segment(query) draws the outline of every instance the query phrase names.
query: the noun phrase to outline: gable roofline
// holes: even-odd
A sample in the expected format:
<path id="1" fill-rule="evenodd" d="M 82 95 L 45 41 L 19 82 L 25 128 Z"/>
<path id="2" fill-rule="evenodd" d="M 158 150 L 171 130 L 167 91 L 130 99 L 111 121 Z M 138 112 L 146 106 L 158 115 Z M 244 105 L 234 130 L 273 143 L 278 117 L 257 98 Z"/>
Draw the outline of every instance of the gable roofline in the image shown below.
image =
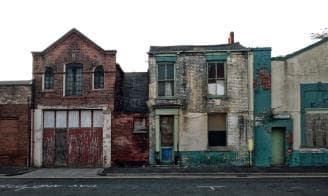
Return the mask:
<path id="1" fill-rule="evenodd" d="M 292 53 L 285 56 L 280 56 L 271 58 L 271 60 L 282 61 L 283 61 L 296 56 L 303 53 L 308 51 L 328 41 L 328 37 L 324 38 L 323 39 L 308 46 Z"/>
<path id="2" fill-rule="evenodd" d="M 82 33 L 78 30 L 75 28 L 73 28 L 57 40 L 54 42 L 49 46 L 47 48 L 40 52 L 32 52 L 33 55 L 38 54 L 44 54 L 48 52 L 59 45 L 63 42 L 70 36 L 73 34 L 75 34 L 79 36 L 82 39 L 86 41 L 90 44 L 92 45 L 97 49 L 106 53 L 112 54 L 116 54 L 116 50 L 105 50 L 98 45 Z"/>

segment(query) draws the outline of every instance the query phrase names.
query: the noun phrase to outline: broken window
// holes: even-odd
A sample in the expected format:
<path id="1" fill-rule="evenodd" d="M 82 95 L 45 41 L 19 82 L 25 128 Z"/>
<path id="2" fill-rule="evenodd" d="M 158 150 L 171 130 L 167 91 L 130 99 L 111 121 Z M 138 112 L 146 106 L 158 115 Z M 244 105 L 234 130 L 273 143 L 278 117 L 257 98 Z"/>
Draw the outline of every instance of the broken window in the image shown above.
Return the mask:
<path id="1" fill-rule="evenodd" d="M 208 114 L 208 146 L 225 146 L 227 145 L 226 130 L 226 114 Z"/>
<path id="2" fill-rule="evenodd" d="M 136 133 L 140 132 L 138 133 L 143 133 L 147 131 L 146 124 L 146 118 L 144 117 L 138 117 L 134 118 L 134 131 L 132 131 Z"/>
<path id="3" fill-rule="evenodd" d="M 158 85 L 158 96 L 174 96 L 174 64 L 170 63 L 160 63 L 162 64 L 158 64 L 158 73 L 157 77 Z"/>
<path id="4" fill-rule="evenodd" d="M 213 95 L 217 96 L 224 95 L 225 93 L 225 63 L 223 62 L 210 62 L 212 63 L 208 63 L 208 91 L 209 95 Z"/>
<path id="5" fill-rule="evenodd" d="M 104 71 L 102 66 L 98 66 L 94 71 L 94 89 L 103 89 L 104 87 Z"/>
<path id="6" fill-rule="evenodd" d="M 65 95 L 68 96 L 81 96 L 82 94 L 83 84 L 83 80 L 82 65 L 80 64 L 68 64 L 70 65 L 66 65 L 65 86 Z"/>
<path id="7" fill-rule="evenodd" d="M 308 147 L 318 147 L 327 148 L 328 146 L 328 111 L 320 111 L 314 112 L 316 111 L 312 111 L 310 112 L 306 112 L 305 115 L 305 146 Z"/>
<path id="8" fill-rule="evenodd" d="M 44 89 L 53 89 L 54 87 L 54 76 L 53 69 L 51 67 L 47 67 L 44 75 Z"/>

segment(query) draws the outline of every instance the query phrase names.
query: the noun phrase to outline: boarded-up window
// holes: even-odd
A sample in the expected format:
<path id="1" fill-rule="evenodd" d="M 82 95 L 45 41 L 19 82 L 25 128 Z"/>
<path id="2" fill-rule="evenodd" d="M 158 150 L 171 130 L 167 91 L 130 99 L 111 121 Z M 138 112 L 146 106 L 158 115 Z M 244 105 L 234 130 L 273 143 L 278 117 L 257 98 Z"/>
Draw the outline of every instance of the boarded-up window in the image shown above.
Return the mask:
<path id="1" fill-rule="evenodd" d="M 56 111 L 56 128 L 66 128 L 67 126 L 67 112 L 65 111 Z"/>
<path id="2" fill-rule="evenodd" d="M 224 62 L 210 62 L 212 63 L 208 63 L 208 91 L 209 95 L 224 95 L 225 93 L 225 66 Z"/>
<path id="3" fill-rule="evenodd" d="M 138 118 L 134 118 L 134 132 L 137 133 L 139 132 L 140 134 L 140 132 L 143 133 L 147 131 L 146 126 L 146 118 L 140 117 L 136 117 Z"/>
<path id="4" fill-rule="evenodd" d="M 82 110 L 81 113 L 81 127 L 91 127 L 91 111 L 89 110 Z"/>
<path id="5" fill-rule="evenodd" d="M 79 111 L 69 111 L 69 115 L 68 126 L 70 128 L 79 127 Z"/>
<path id="6" fill-rule="evenodd" d="M 305 117 L 305 143 L 307 147 L 320 147 L 327 148 L 328 146 L 328 111 L 312 111 L 310 112 L 306 112 Z"/>
<path id="7" fill-rule="evenodd" d="M 103 123 L 104 119 L 103 112 L 102 110 L 94 110 L 93 113 L 93 127 L 103 127 Z"/>
<path id="8" fill-rule="evenodd" d="M 165 64 L 163 63 L 159 64 L 158 65 L 158 73 L 157 77 L 158 85 L 158 96 L 174 96 L 174 64 L 170 63 Z"/>
<path id="9" fill-rule="evenodd" d="M 45 111 L 44 114 L 44 128 L 54 128 L 55 126 L 55 112 L 53 111 Z"/>
<path id="10" fill-rule="evenodd" d="M 226 114 L 208 114 L 208 146 L 225 146 L 227 145 L 226 132 Z"/>

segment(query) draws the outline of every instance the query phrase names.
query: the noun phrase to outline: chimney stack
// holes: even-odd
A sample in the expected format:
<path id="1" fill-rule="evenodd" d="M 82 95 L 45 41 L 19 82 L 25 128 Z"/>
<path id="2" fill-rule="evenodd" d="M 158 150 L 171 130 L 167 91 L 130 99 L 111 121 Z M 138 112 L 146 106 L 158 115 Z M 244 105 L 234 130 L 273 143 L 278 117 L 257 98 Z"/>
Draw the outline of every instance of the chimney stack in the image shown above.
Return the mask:
<path id="1" fill-rule="evenodd" d="M 229 44 L 233 44 L 234 42 L 234 32 L 230 32 L 229 36 L 228 41 Z"/>

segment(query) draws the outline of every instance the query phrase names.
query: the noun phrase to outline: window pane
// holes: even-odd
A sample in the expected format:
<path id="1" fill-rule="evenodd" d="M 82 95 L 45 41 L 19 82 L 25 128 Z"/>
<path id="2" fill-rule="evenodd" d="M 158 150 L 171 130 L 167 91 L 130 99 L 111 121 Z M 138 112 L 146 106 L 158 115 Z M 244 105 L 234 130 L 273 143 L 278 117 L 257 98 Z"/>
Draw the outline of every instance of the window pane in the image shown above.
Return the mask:
<path id="1" fill-rule="evenodd" d="M 54 80 L 53 69 L 48 67 L 46 70 L 45 74 L 44 83 L 44 88 L 47 89 L 53 89 L 53 84 Z"/>
<path id="2" fill-rule="evenodd" d="M 68 127 L 71 128 L 75 127 L 79 127 L 79 111 L 69 111 L 69 116 Z"/>
<path id="3" fill-rule="evenodd" d="M 53 111 L 44 111 L 44 128 L 54 128 L 55 126 L 55 112 Z"/>
<path id="4" fill-rule="evenodd" d="M 209 83 L 208 86 L 208 93 L 211 95 L 216 95 L 216 83 Z"/>
<path id="5" fill-rule="evenodd" d="M 81 111 L 81 127 L 91 127 L 91 111 L 89 110 L 85 110 Z"/>
<path id="6" fill-rule="evenodd" d="M 225 79 L 224 78 L 224 63 L 217 63 L 217 78 Z"/>
<path id="7" fill-rule="evenodd" d="M 68 68 L 66 69 L 65 84 L 65 95 L 69 96 L 73 94 L 73 73 L 72 69 Z"/>
<path id="8" fill-rule="evenodd" d="M 56 111 L 56 128 L 66 128 L 67 126 L 67 112 L 65 111 Z"/>
<path id="9" fill-rule="evenodd" d="M 165 82 L 158 82 L 158 96 L 165 96 Z"/>
<path id="10" fill-rule="evenodd" d="M 103 123 L 104 119 L 103 112 L 102 110 L 94 110 L 93 113 L 93 127 L 103 127 Z"/>
<path id="11" fill-rule="evenodd" d="M 158 64 L 158 80 L 164 80 L 165 78 L 165 64 Z"/>
<path id="12" fill-rule="evenodd" d="M 226 132 L 219 132 L 215 131 L 212 131 L 208 132 L 208 145 L 211 146 L 226 146 Z"/>
<path id="13" fill-rule="evenodd" d="M 174 65 L 172 64 L 166 64 L 166 79 L 168 79 L 173 80 L 174 78 Z"/>
<path id="14" fill-rule="evenodd" d="M 174 94 L 174 82 L 173 81 L 171 82 L 165 82 L 165 96 L 173 96 Z"/>
<path id="15" fill-rule="evenodd" d="M 217 80 L 216 87 L 217 87 L 216 92 L 217 90 L 217 95 L 224 95 L 225 93 L 225 88 L 224 90 L 225 87 L 224 80 Z"/>
<path id="16" fill-rule="evenodd" d="M 328 147 L 328 136 L 327 138 L 328 132 L 328 113 L 326 112 L 316 112 L 312 113 L 306 113 L 305 116 L 305 142 L 306 146 L 311 147 Z"/>
<path id="17" fill-rule="evenodd" d="M 83 81 L 82 67 L 80 67 L 76 69 L 75 87 L 76 91 L 74 95 L 82 95 Z"/>
<path id="18" fill-rule="evenodd" d="M 215 63 L 208 63 L 208 79 L 212 78 L 216 78 L 216 72 Z"/>
<path id="19" fill-rule="evenodd" d="M 146 130 L 146 118 L 134 118 L 134 131 L 137 132 L 145 132 Z"/>
<path id="20" fill-rule="evenodd" d="M 104 87 L 104 72 L 102 67 L 100 66 L 99 66 L 95 69 L 94 76 L 94 88 L 96 89 L 100 89 Z"/>

